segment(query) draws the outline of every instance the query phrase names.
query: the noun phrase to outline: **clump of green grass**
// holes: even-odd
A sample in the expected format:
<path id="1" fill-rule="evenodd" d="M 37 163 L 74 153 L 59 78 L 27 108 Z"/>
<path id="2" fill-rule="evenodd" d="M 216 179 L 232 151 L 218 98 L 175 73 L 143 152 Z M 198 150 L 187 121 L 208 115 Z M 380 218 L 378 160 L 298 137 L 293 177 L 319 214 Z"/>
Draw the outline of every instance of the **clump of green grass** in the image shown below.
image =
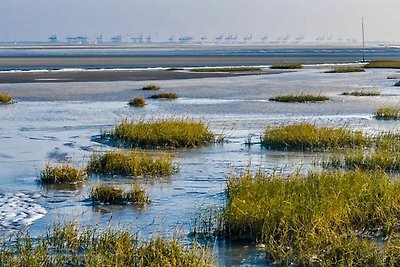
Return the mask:
<path id="1" fill-rule="evenodd" d="M 327 150 L 335 150 L 348 148 L 361 147 L 367 146 L 371 143 L 371 139 L 359 131 L 354 131 L 344 128 L 319 127 L 315 125 L 307 123 L 299 123 L 297 124 L 284 125 L 282 126 L 268 127 L 265 131 L 261 141 L 263 146 L 273 149 L 298 150 L 322 151 Z"/>
<path id="2" fill-rule="evenodd" d="M 171 100 L 179 98 L 178 97 L 176 93 L 159 93 L 161 94 L 156 94 L 149 97 L 149 98 L 156 99 L 167 99 Z"/>
<path id="3" fill-rule="evenodd" d="M 396 120 L 400 119 L 400 108 L 396 107 L 385 107 L 378 109 L 375 114 L 375 118 L 379 119 L 388 120 Z"/>
<path id="4" fill-rule="evenodd" d="M 145 85 L 142 89 L 143 90 L 151 90 L 149 91 L 159 90 L 160 88 L 160 86 L 153 84 L 147 84 L 149 85 Z"/>
<path id="5" fill-rule="evenodd" d="M 372 61 L 370 62 L 363 67 L 367 68 L 382 68 L 399 69 L 400 67 L 400 61 Z"/>
<path id="6" fill-rule="evenodd" d="M 249 171 L 229 178 L 227 186 L 227 203 L 222 213 L 221 228 L 220 236 L 229 240 L 247 240 L 264 244 L 267 258 L 276 264 L 286 266 L 293 264 L 300 266 L 365 266 L 385 266 L 389 262 L 396 262 L 400 256 L 400 249 L 394 250 L 395 242 L 388 242 L 383 249 L 371 239 L 379 237 L 392 239 L 399 232 L 400 218 L 400 180 L 394 180 L 383 172 L 365 173 L 360 171 L 348 172 L 312 172 L 307 175 L 296 174 L 286 177 L 275 175 L 269 175 L 261 171 L 253 175 Z"/>
<path id="7" fill-rule="evenodd" d="M 87 165 L 87 171 L 91 173 L 118 175 L 125 175 L 137 177 L 149 176 L 147 177 L 167 176 L 173 174 L 176 170 L 172 161 L 173 158 L 171 154 L 163 153 L 152 154 L 147 152 L 129 151 L 120 150 L 118 151 L 109 151 L 105 153 L 93 153 Z"/>
<path id="8" fill-rule="evenodd" d="M 139 96 L 141 97 L 135 97 L 130 100 L 128 104 L 131 106 L 138 107 L 144 107 L 146 105 L 145 100 L 143 96 Z"/>
<path id="9" fill-rule="evenodd" d="M 191 246 L 185 246 L 180 243 L 176 237 L 170 240 L 160 237 L 151 238 L 149 241 L 140 240 L 136 235 L 131 233 L 131 229 L 114 230 L 109 227 L 104 230 L 99 230 L 99 227 L 88 227 L 82 228 L 75 223 L 71 223 L 64 226 L 56 225 L 44 236 L 32 237 L 27 234 L 19 234 L 14 240 L 4 241 L 0 247 L 0 266 L 83 266 L 87 267 L 108 266 L 114 266 L 118 267 L 133 266 L 141 267 L 152 266 L 167 266 L 184 267 L 188 266 L 207 267 L 214 266 L 213 258 L 209 249 L 203 248 L 196 242 Z"/>
<path id="10" fill-rule="evenodd" d="M 342 95 L 349 96 L 379 96 L 380 94 L 380 92 L 378 91 L 368 91 L 362 90 L 358 90 L 356 91 L 346 92 L 342 93 Z"/>
<path id="11" fill-rule="evenodd" d="M 270 66 L 270 69 L 302 69 L 303 67 L 303 65 L 301 64 L 272 64 L 274 65 Z"/>
<path id="12" fill-rule="evenodd" d="M 74 167 L 67 164 L 52 166 L 47 162 L 45 166 L 41 172 L 39 176 L 39 180 L 43 183 L 48 184 L 55 184 L 68 183 L 72 184 L 77 183 L 84 181 L 87 177 L 85 169 L 78 169 Z"/>
<path id="13" fill-rule="evenodd" d="M 345 151 L 344 153 L 331 155 L 326 159 L 322 161 L 322 165 L 326 168 L 354 170 L 373 171 L 379 170 L 392 173 L 396 173 L 400 172 L 400 135 L 395 133 L 385 133 L 374 137 L 372 145 L 369 149 L 358 149 Z"/>
<path id="14" fill-rule="evenodd" d="M 114 204 L 138 204 L 143 205 L 149 203 L 149 198 L 144 189 L 141 188 L 138 184 L 134 184 L 131 190 L 127 192 L 120 188 L 115 187 L 110 185 L 102 185 L 95 187 L 97 188 L 92 189 L 90 197 L 93 203 Z"/>
<path id="15" fill-rule="evenodd" d="M 10 104 L 15 103 L 15 100 L 11 98 L 12 97 L 5 93 L 1 93 L 0 91 L 0 104 Z"/>
<path id="16" fill-rule="evenodd" d="M 194 72 L 252 72 L 259 71 L 263 70 L 259 67 L 218 67 L 216 68 L 195 68 L 189 69 L 189 71 Z"/>
<path id="17" fill-rule="evenodd" d="M 347 151 L 341 155 L 335 155 L 331 156 L 328 160 L 323 162 L 323 166 L 327 168 L 354 170 L 359 169 L 359 170 L 368 171 L 380 170 L 391 173 L 398 173 L 400 170 L 400 153 L 396 151 L 378 149 L 374 151 L 355 150 Z"/>
<path id="18" fill-rule="evenodd" d="M 325 73 L 348 73 L 361 72 L 365 72 L 365 71 L 364 67 L 352 66 L 347 66 L 345 67 L 336 67 L 328 71 L 325 71 Z"/>
<path id="19" fill-rule="evenodd" d="M 195 147 L 207 144 L 215 141 L 215 134 L 210 131 L 207 124 L 202 121 L 194 121 L 187 119 L 165 119 L 145 122 L 147 121 L 141 120 L 134 122 L 124 121 L 117 125 L 108 133 L 103 134 L 103 138 L 109 138 L 114 141 L 117 141 L 129 146 L 134 147 L 148 148 L 163 147 L 181 148 L 182 147 Z"/>
<path id="20" fill-rule="evenodd" d="M 269 99 L 270 101 L 281 102 L 298 102 L 302 103 L 307 102 L 320 102 L 327 101 L 331 98 L 321 95 L 305 94 L 301 94 L 295 95 L 291 94 L 293 95 L 283 95 L 270 98 Z"/>

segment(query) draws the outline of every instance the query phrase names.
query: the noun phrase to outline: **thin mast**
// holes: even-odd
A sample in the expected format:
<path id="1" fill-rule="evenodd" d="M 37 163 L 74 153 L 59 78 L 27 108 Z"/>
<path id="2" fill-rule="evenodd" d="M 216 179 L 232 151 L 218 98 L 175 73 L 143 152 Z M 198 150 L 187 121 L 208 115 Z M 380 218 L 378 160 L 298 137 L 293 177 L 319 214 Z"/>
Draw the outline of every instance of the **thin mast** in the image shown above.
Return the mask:
<path id="1" fill-rule="evenodd" d="M 363 50 L 362 48 L 363 57 L 362 62 L 365 62 L 365 36 L 364 21 L 364 17 L 362 17 L 362 34 Z"/>

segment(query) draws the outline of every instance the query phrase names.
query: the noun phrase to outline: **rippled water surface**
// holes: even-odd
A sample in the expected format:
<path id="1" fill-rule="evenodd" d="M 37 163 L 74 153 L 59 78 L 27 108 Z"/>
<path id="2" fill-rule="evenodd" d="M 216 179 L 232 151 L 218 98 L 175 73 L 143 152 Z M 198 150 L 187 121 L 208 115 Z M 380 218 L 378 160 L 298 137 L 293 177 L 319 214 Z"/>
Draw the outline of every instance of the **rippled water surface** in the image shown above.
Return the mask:
<path id="1" fill-rule="evenodd" d="M 210 206 L 222 206 L 225 200 L 224 191 L 227 175 L 244 168 L 250 163 L 256 168 L 261 167 L 269 171 L 280 170 L 289 172 L 299 168 L 306 170 L 313 167 L 317 155 L 310 153 L 286 152 L 263 149 L 257 143 L 264 127 L 280 123 L 306 121 L 324 125 L 343 125 L 373 133 L 385 130 L 397 130 L 397 122 L 375 120 L 372 115 L 377 108 L 387 105 L 399 105 L 400 92 L 386 76 L 398 74 L 392 70 L 369 70 L 364 73 L 338 74 L 324 74 L 321 69 L 307 69 L 296 72 L 282 74 L 212 79 L 162 81 L 158 83 L 164 92 L 175 92 L 181 97 L 175 101 L 147 100 L 148 105 L 141 109 L 128 107 L 126 103 L 131 96 L 152 94 L 139 90 L 144 82 L 15 84 L 0 84 L 0 91 L 7 91 L 17 98 L 17 104 L 0 107 L 0 234 L 4 236 L 10 229 L 22 229 L 29 226 L 30 232 L 37 234 L 42 233 L 55 222 L 75 219 L 82 224 L 100 224 L 127 225 L 147 236 L 153 233 L 170 233 L 177 227 L 185 232 L 189 231 L 192 222 L 198 212 Z M 66 161 L 83 166 L 92 152 L 111 148 L 94 140 L 101 130 L 109 129 L 116 123 L 124 119 L 154 118 L 182 116 L 208 121 L 213 132 L 225 134 L 227 142 L 222 145 L 213 145 L 195 149 L 176 150 L 176 162 L 180 167 L 180 171 L 172 176 L 154 181 L 139 180 L 149 192 L 152 203 L 143 208 L 128 206 L 92 206 L 87 199 L 91 187 L 104 180 L 117 185 L 127 187 L 132 183 L 132 179 L 121 177 L 92 177 L 84 184 L 73 187 L 40 186 L 37 182 L 37 176 L 46 162 Z M 265 265 L 263 251 L 251 244 L 226 244 L 218 240 L 215 249 L 221 265 Z M 324 94 L 332 98 L 325 103 L 287 104 L 267 101 L 270 96 L 299 92 Z M 342 92 L 361 89 L 381 91 L 382 95 L 377 97 L 362 97 L 340 96 Z M 254 145 L 248 146 L 244 144 L 250 135 Z M 62 99 L 74 99 L 69 102 Z"/>

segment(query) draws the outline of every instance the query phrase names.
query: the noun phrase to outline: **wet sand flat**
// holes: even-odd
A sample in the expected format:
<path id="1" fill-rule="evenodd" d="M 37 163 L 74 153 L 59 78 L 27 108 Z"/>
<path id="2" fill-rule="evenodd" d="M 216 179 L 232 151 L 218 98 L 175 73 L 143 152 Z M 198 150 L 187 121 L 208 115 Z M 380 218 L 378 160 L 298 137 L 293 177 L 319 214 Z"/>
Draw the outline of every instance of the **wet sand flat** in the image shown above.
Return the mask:
<path id="1" fill-rule="evenodd" d="M 183 72 L 181 71 L 155 70 L 118 70 L 115 69 L 111 70 L 79 70 L 75 71 L 71 70 L 65 71 L 46 71 L 0 72 L 0 83 L 35 83 L 58 82 L 95 82 L 118 81 L 141 81 L 164 80 L 187 79 L 213 78 L 218 77 L 229 77 L 251 75 L 280 74 L 286 71 L 274 70 L 266 70 L 254 72 L 239 72 L 223 73 L 219 72 L 201 73 L 196 73 L 187 71 Z"/>

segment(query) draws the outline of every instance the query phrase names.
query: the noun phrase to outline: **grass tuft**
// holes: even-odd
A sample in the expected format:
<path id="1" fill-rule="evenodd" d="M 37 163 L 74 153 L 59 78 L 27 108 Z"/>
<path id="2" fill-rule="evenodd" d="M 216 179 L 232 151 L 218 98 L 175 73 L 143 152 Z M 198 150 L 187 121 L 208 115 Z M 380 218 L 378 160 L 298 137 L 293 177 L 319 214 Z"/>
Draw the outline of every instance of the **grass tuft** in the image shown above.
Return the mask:
<path id="1" fill-rule="evenodd" d="M 364 67 L 352 66 L 347 66 L 345 67 L 336 67 L 328 71 L 323 72 L 326 73 L 348 73 L 361 72 L 365 72 L 365 71 Z"/>
<path id="2" fill-rule="evenodd" d="M 371 239 L 379 237 L 392 239 L 400 229 L 400 180 L 394 180 L 383 172 L 365 173 L 360 171 L 348 172 L 312 172 L 307 175 L 296 174 L 286 177 L 275 175 L 269 175 L 261 171 L 253 175 L 248 171 L 241 174 L 229 177 L 227 187 L 227 203 L 222 213 L 221 227 L 215 229 L 223 229 L 218 233 L 224 238 L 230 240 L 245 240 L 264 244 L 267 257 L 270 261 L 278 265 L 288 266 L 292 264 L 303 266 L 394 266 L 386 263 L 391 262 L 397 262 L 400 255 L 400 250 L 395 248 L 399 241 L 390 241 L 384 246 L 376 243 Z"/>
<path id="3" fill-rule="evenodd" d="M 293 95 L 283 95 L 270 98 L 269 97 L 269 101 L 282 102 L 298 102 L 302 103 L 307 102 L 320 102 L 327 101 L 331 98 L 321 95 L 303 94 L 295 95 L 291 94 Z"/>
<path id="4" fill-rule="evenodd" d="M 135 97 L 130 100 L 128 104 L 131 106 L 138 107 L 144 107 L 146 105 L 145 100 L 143 96 L 139 96 L 141 97 Z"/>
<path id="5" fill-rule="evenodd" d="M 167 99 L 171 100 L 179 98 L 178 97 L 176 93 L 159 93 L 161 94 L 156 94 L 149 97 L 149 98 L 156 99 Z"/>
<path id="6" fill-rule="evenodd" d="M 379 96 L 380 94 L 380 92 L 378 91 L 371 91 L 360 90 L 356 91 L 346 92 L 342 93 L 342 95 L 347 96 Z"/>
<path id="7" fill-rule="evenodd" d="M 82 169 L 78 169 L 72 166 L 65 164 L 64 165 L 52 166 L 47 162 L 45 166 L 41 172 L 39 176 L 39 180 L 43 183 L 48 184 L 56 184 L 67 183 L 71 184 L 78 183 L 83 181 L 87 178 L 86 171 Z"/>
<path id="8" fill-rule="evenodd" d="M 104 174 L 119 175 L 126 175 L 136 177 L 150 177 L 167 176 L 173 174 L 176 170 L 172 161 L 173 158 L 171 154 L 163 153 L 158 153 L 154 155 L 147 152 L 129 151 L 120 150 L 118 151 L 109 151 L 103 154 L 97 153 L 93 153 L 87 165 L 87 171 L 90 173 Z"/>
<path id="9" fill-rule="evenodd" d="M 344 153 L 332 155 L 322 161 L 322 167 L 328 168 L 354 170 L 373 171 L 379 170 L 391 173 L 400 173 L 400 135 L 396 133 L 384 133 L 373 138 L 373 143 L 369 149 L 358 149 L 346 151 Z"/>
<path id="10" fill-rule="evenodd" d="M 117 125 L 108 133 L 103 134 L 103 137 L 108 137 L 113 141 L 117 141 L 125 145 L 132 147 L 148 148 L 165 147 L 179 148 L 184 147 L 195 147 L 207 144 L 215 141 L 215 134 L 210 131 L 207 124 L 202 121 L 195 121 L 181 118 L 183 119 L 168 119 L 151 121 L 147 122 L 142 120 L 135 122 L 124 121 Z"/>
<path id="11" fill-rule="evenodd" d="M 400 108 L 396 107 L 385 107 L 378 109 L 375 114 L 375 118 L 377 119 L 390 120 L 396 120 L 400 119 Z"/>
<path id="12" fill-rule="evenodd" d="M 87 267 L 108 266 L 124 267 L 129 266 L 143 267 L 147 266 L 202 267 L 209 267 L 214 266 L 211 252 L 207 249 L 202 247 L 196 242 L 190 247 L 182 245 L 175 236 L 171 241 L 160 237 L 151 238 L 148 242 L 140 239 L 135 235 L 131 233 L 131 229 L 114 230 L 109 227 L 104 230 L 99 230 L 98 227 L 86 227 L 82 229 L 75 223 L 71 223 L 64 226 L 56 225 L 44 236 L 32 237 L 27 234 L 20 234 L 16 236 L 15 241 L 4 241 L 0 247 L 0 266 L 83 266 Z"/>
<path id="13" fill-rule="evenodd" d="M 195 68 L 189 69 L 189 71 L 194 72 L 248 72 L 259 71 L 263 70 L 259 67 L 218 67 L 216 68 Z"/>
<path id="14" fill-rule="evenodd" d="M 399 69 L 400 67 L 400 61 L 372 61 L 363 67 L 368 68 L 382 68 Z"/>
<path id="15" fill-rule="evenodd" d="M 12 97 L 5 93 L 1 93 L 0 91 L 0 104 L 10 104 L 15 103 L 15 100 L 11 98 Z"/>
<path id="16" fill-rule="evenodd" d="M 269 148 L 274 149 L 318 151 L 335 150 L 347 148 L 362 147 L 370 144 L 371 140 L 359 131 L 355 131 L 355 132 L 345 128 L 340 128 L 318 127 L 312 124 L 304 123 L 300 123 L 298 124 L 293 124 L 280 126 L 270 127 L 266 129 L 262 138 L 262 145 Z"/>
<path id="17" fill-rule="evenodd" d="M 131 190 L 126 193 L 123 189 L 108 185 L 101 185 L 96 187 L 92 189 L 90 197 L 93 203 L 114 204 L 137 204 L 142 205 L 146 204 L 150 202 L 149 198 L 144 189 L 143 189 L 137 184 L 133 184 Z"/>
<path id="18" fill-rule="evenodd" d="M 158 90 L 160 89 L 160 86 L 153 84 L 148 84 L 150 85 L 146 85 L 141 89 L 144 90 L 151 90 L 149 91 Z"/>
<path id="19" fill-rule="evenodd" d="M 303 67 L 303 65 L 301 64 L 272 64 L 274 65 L 270 66 L 270 69 L 302 69 Z"/>

